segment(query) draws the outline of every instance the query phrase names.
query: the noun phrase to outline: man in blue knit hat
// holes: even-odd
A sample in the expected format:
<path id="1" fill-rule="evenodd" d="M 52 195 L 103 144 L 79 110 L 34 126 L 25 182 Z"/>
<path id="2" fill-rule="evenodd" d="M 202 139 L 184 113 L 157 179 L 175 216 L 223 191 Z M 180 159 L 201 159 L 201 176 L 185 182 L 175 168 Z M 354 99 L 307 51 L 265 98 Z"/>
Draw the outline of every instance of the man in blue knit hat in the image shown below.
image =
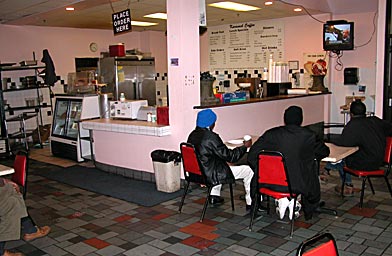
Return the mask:
<path id="1" fill-rule="evenodd" d="M 253 170 L 247 165 L 231 166 L 227 163 L 234 163 L 240 160 L 244 155 L 252 144 L 252 140 L 244 141 L 244 144 L 233 149 L 229 149 L 223 142 L 219 135 L 213 131 L 217 117 L 215 113 L 210 109 L 206 109 L 199 112 L 197 116 L 196 127 L 191 133 L 188 138 L 188 142 L 194 145 L 199 157 L 202 168 L 206 176 L 206 182 L 210 184 L 214 185 L 209 198 L 209 203 L 213 205 L 223 203 L 224 199 L 220 197 L 220 192 L 222 184 L 232 183 L 237 179 L 243 179 L 245 190 L 246 209 L 250 210 L 252 200 L 250 194 L 250 185 L 253 175 Z"/>

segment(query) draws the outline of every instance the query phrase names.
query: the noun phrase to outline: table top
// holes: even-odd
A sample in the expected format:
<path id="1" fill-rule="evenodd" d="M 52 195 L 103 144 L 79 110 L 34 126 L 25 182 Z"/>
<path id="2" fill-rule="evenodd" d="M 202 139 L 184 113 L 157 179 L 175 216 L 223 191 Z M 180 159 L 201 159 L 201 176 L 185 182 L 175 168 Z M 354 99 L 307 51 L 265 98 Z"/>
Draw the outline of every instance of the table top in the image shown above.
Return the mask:
<path id="1" fill-rule="evenodd" d="M 10 167 L 3 165 L 0 164 L 0 176 L 2 176 L 14 173 L 14 169 L 11 167 Z"/>
<path id="2" fill-rule="evenodd" d="M 329 147 L 330 151 L 330 155 L 329 156 L 322 159 L 322 161 L 327 162 L 337 162 L 354 153 L 359 150 L 359 147 L 348 147 L 338 146 L 334 144 L 330 143 L 324 143 Z"/>

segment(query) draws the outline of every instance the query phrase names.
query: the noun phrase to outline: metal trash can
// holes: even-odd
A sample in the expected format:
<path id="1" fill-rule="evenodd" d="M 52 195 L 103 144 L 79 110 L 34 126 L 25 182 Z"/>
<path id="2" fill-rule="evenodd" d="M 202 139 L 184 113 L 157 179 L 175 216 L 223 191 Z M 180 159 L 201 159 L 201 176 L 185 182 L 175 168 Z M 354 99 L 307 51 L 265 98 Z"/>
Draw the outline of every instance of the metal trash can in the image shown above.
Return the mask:
<path id="1" fill-rule="evenodd" d="M 158 150 L 154 150 L 151 154 L 155 176 L 157 190 L 160 191 L 170 193 L 177 191 L 180 189 L 181 155 L 179 152 L 174 151 Z"/>

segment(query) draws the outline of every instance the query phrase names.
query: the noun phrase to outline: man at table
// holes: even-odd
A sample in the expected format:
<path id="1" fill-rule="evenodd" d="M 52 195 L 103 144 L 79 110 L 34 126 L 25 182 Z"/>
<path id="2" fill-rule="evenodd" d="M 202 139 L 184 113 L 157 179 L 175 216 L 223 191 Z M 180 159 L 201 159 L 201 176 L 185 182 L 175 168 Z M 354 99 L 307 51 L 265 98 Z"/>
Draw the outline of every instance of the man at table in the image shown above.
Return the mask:
<path id="1" fill-rule="evenodd" d="M 319 206 L 320 198 L 320 185 L 318 175 L 317 162 L 314 160 L 320 160 L 329 155 L 329 148 L 321 141 L 316 139 L 316 134 L 310 130 L 301 126 L 303 119 L 302 108 L 295 106 L 291 106 L 284 111 L 284 126 L 276 127 L 265 132 L 252 146 L 248 154 L 248 163 L 253 170 L 257 172 L 258 158 L 258 153 L 262 150 L 269 150 L 281 152 L 285 158 L 293 192 L 302 194 L 302 202 L 305 219 L 311 219 L 314 212 Z M 256 193 L 257 182 L 254 178 L 252 181 L 252 196 Z M 277 187 L 272 187 L 283 192 L 287 192 L 287 188 Z M 283 211 L 285 211 L 288 205 L 285 205 Z"/>
<path id="2" fill-rule="evenodd" d="M 211 205 L 223 203 L 224 199 L 220 197 L 220 193 L 222 184 L 232 183 L 237 179 L 243 179 L 245 191 L 246 208 L 250 211 L 251 202 L 252 200 L 250 194 L 250 185 L 253 175 L 253 170 L 247 165 L 231 166 L 227 163 L 234 163 L 244 156 L 248 149 L 252 144 L 251 140 L 247 141 L 242 145 L 233 149 L 229 149 L 223 142 L 219 135 L 213 131 L 217 117 L 215 113 L 210 109 L 206 109 L 199 112 L 197 116 L 196 127 L 191 133 L 188 138 L 188 143 L 193 144 L 198 154 L 201 165 L 206 176 L 207 182 L 215 186 L 212 189 L 209 199 Z"/>
<path id="3" fill-rule="evenodd" d="M 34 226 L 33 222 L 28 215 L 23 197 L 19 189 L 18 185 L 7 179 L 0 178 L 0 256 L 20 256 L 24 254 L 20 253 L 14 253 L 4 249 L 5 245 L 5 241 L 15 240 L 19 240 L 22 232 L 24 234 L 22 238 L 26 241 L 30 241 L 47 235 L 50 231 L 50 227 L 47 226 L 41 227 Z"/>
<path id="4" fill-rule="evenodd" d="M 366 106 L 360 99 L 351 103 L 350 108 L 350 120 L 344 128 L 341 135 L 331 142 L 339 146 L 358 146 L 359 150 L 353 154 L 347 157 L 341 162 L 337 164 L 329 164 L 325 167 L 328 169 L 337 169 L 339 172 L 343 183 L 343 168 L 345 163 L 347 167 L 354 169 L 369 170 L 375 170 L 382 166 L 385 151 L 386 141 L 386 137 L 392 135 L 392 124 L 381 119 L 375 116 L 366 117 Z M 354 188 L 351 179 L 351 175 L 346 174 L 346 182 L 343 193 L 346 196 L 353 196 Z M 341 194 L 341 185 L 339 184 L 335 187 L 335 191 L 339 194 Z"/>

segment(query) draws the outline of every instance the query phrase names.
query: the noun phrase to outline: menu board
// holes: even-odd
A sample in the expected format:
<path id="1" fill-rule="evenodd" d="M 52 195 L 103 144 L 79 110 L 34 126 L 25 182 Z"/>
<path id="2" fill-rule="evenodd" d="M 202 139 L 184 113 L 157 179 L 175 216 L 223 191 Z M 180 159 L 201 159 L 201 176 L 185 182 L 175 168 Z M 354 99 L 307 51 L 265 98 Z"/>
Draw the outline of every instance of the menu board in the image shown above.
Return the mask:
<path id="1" fill-rule="evenodd" d="M 282 61 L 284 52 L 284 28 L 282 23 L 276 22 L 253 21 L 235 24 L 216 26 L 209 29 L 209 64 L 211 70 L 237 68 L 249 68 L 260 69 L 264 67 L 268 67 L 268 63 L 271 53 L 274 61 Z"/>

